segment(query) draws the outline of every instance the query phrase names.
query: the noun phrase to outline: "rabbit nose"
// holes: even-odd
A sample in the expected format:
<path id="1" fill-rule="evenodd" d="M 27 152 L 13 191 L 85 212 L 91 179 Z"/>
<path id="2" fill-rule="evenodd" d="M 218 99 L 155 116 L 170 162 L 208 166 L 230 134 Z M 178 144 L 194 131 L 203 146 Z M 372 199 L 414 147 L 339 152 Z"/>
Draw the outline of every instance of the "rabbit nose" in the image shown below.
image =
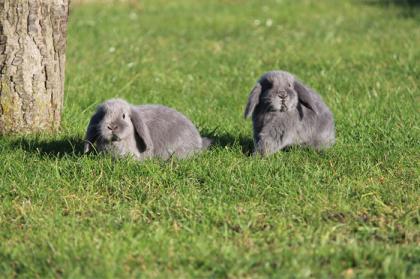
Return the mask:
<path id="1" fill-rule="evenodd" d="M 287 96 L 287 92 L 285 91 L 278 91 L 277 94 L 282 98 L 288 97 Z"/>
<path id="2" fill-rule="evenodd" d="M 108 125 L 107 128 L 112 131 L 115 130 L 117 130 L 118 126 L 116 125 Z"/>

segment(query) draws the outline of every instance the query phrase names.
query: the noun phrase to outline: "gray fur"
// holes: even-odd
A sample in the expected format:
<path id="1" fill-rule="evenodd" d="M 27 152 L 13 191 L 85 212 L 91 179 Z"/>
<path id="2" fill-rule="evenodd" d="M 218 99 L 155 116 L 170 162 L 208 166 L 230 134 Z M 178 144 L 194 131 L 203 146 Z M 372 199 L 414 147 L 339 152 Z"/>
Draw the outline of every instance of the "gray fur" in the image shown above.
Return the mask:
<path id="1" fill-rule="evenodd" d="M 315 91 L 303 84 L 290 73 L 283 71 L 272 71 L 263 75 L 258 81 L 256 85 L 251 91 L 244 114 L 246 118 L 252 115 L 255 151 L 253 152 L 263 155 L 270 155 L 286 147 L 294 145 L 299 145 L 311 147 L 317 149 L 321 149 L 329 147 L 335 143 L 335 130 L 333 116 L 331 112 L 322 99 Z"/>
<path id="2" fill-rule="evenodd" d="M 207 148 L 210 144 L 209 139 L 202 138 L 193 123 L 183 115 L 175 110 L 161 105 L 146 105 L 134 106 L 121 99 L 111 99 L 98 106 L 96 112 L 92 117 L 88 126 L 86 134 L 85 153 L 90 151 L 94 144 L 98 151 L 105 151 L 117 156 L 132 156 L 138 160 L 142 160 L 153 157 L 167 159 L 173 156 L 180 158 L 185 158 L 198 151 Z"/>

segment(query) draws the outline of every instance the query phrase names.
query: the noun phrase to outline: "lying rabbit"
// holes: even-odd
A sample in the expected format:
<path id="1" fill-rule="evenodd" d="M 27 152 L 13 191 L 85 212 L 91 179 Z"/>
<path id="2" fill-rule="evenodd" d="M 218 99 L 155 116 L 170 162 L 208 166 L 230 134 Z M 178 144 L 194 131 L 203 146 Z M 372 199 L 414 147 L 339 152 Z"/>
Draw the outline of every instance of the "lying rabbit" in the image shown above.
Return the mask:
<path id="1" fill-rule="evenodd" d="M 194 125 L 182 114 L 170 108 L 160 105 L 148 105 L 134 106 L 121 99 L 111 99 L 98 106 L 96 112 L 92 117 L 88 126 L 86 134 L 86 142 L 84 148 L 85 153 L 89 152 L 94 143 L 98 151 L 105 151 L 117 156 L 132 156 L 136 159 L 143 160 L 147 158 L 155 157 L 166 159 L 172 156 L 180 158 L 184 158 L 196 152 L 206 148 L 210 145 L 210 140 L 206 138 L 202 138 Z"/>
<path id="2" fill-rule="evenodd" d="M 254 138 L 255 152 L 264 155 L 272 154 L 286 147 L 293 145 L 300 145 L 312 147 L 318 149 L 326 148 L 335 143 L 335 132 L 333 116 L 331 112 L 319 95 L 296 79 L 292 74 L 282 71 L 272 71 L 263 75 L 252 90 L 245 111 L 245 119 L 252 115 Z"/>

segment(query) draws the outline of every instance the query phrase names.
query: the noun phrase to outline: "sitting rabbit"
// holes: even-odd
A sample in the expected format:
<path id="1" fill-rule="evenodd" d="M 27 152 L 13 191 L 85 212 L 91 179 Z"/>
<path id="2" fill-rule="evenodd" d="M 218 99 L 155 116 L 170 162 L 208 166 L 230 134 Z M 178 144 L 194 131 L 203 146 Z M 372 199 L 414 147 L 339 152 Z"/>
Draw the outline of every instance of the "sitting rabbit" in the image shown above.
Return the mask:
<path id="1" fill-rule="evenodd" d="M 331 112 L 319 95 L 296 79 L 292 74 L 284 71 L 272 71 L 263 75 L 252 90 L 245 111 L 245 119 L 252 115 L 253 123 L 254 141 L 255 149 L 254 153 L 258 153 L 262 155 L 270 155 L 286 147 L 293 145 L 300 145 L 312 147 L 316 149 L 320 149 L 329 147 L 335 143 L 335 132 L 333 116 Z"/>
<path id="2" fill-rule="evenodd" d="M 206 148 L 210 145 L 210 140 L 206 138 L 202 138 L 194 125 L 183 115 L 173 109 L 160 105 L 146 105 L 134 106 L 121 99 L 111 99 L 98 106 L 96 112 L 92 117 L 88 126 L 85 139 L 86 141 L 84 148 L 85 153 L 89 152 L 94 144 L 99 151 L 105 151 L 117 156 L 132 156 L 136 159 L 141 160 L 148 158 L 155 157 L 167 159 L 173 156 L 180 158 L 184 158 L 196 152 Z"/>

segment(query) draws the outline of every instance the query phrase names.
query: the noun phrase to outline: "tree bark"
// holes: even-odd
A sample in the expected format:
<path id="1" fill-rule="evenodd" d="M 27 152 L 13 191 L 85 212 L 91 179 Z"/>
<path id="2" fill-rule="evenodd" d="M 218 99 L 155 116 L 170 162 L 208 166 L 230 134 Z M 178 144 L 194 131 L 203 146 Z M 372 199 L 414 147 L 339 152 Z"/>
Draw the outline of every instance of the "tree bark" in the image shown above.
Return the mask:
<path id="1" fill-rule="evenodd" d="M 68 0 L 0 0 L 0 134 L 16 134 L 49 131 L 54 131 L 59 128 L 63 103 L 65 59 L 68 7 Z"/>

